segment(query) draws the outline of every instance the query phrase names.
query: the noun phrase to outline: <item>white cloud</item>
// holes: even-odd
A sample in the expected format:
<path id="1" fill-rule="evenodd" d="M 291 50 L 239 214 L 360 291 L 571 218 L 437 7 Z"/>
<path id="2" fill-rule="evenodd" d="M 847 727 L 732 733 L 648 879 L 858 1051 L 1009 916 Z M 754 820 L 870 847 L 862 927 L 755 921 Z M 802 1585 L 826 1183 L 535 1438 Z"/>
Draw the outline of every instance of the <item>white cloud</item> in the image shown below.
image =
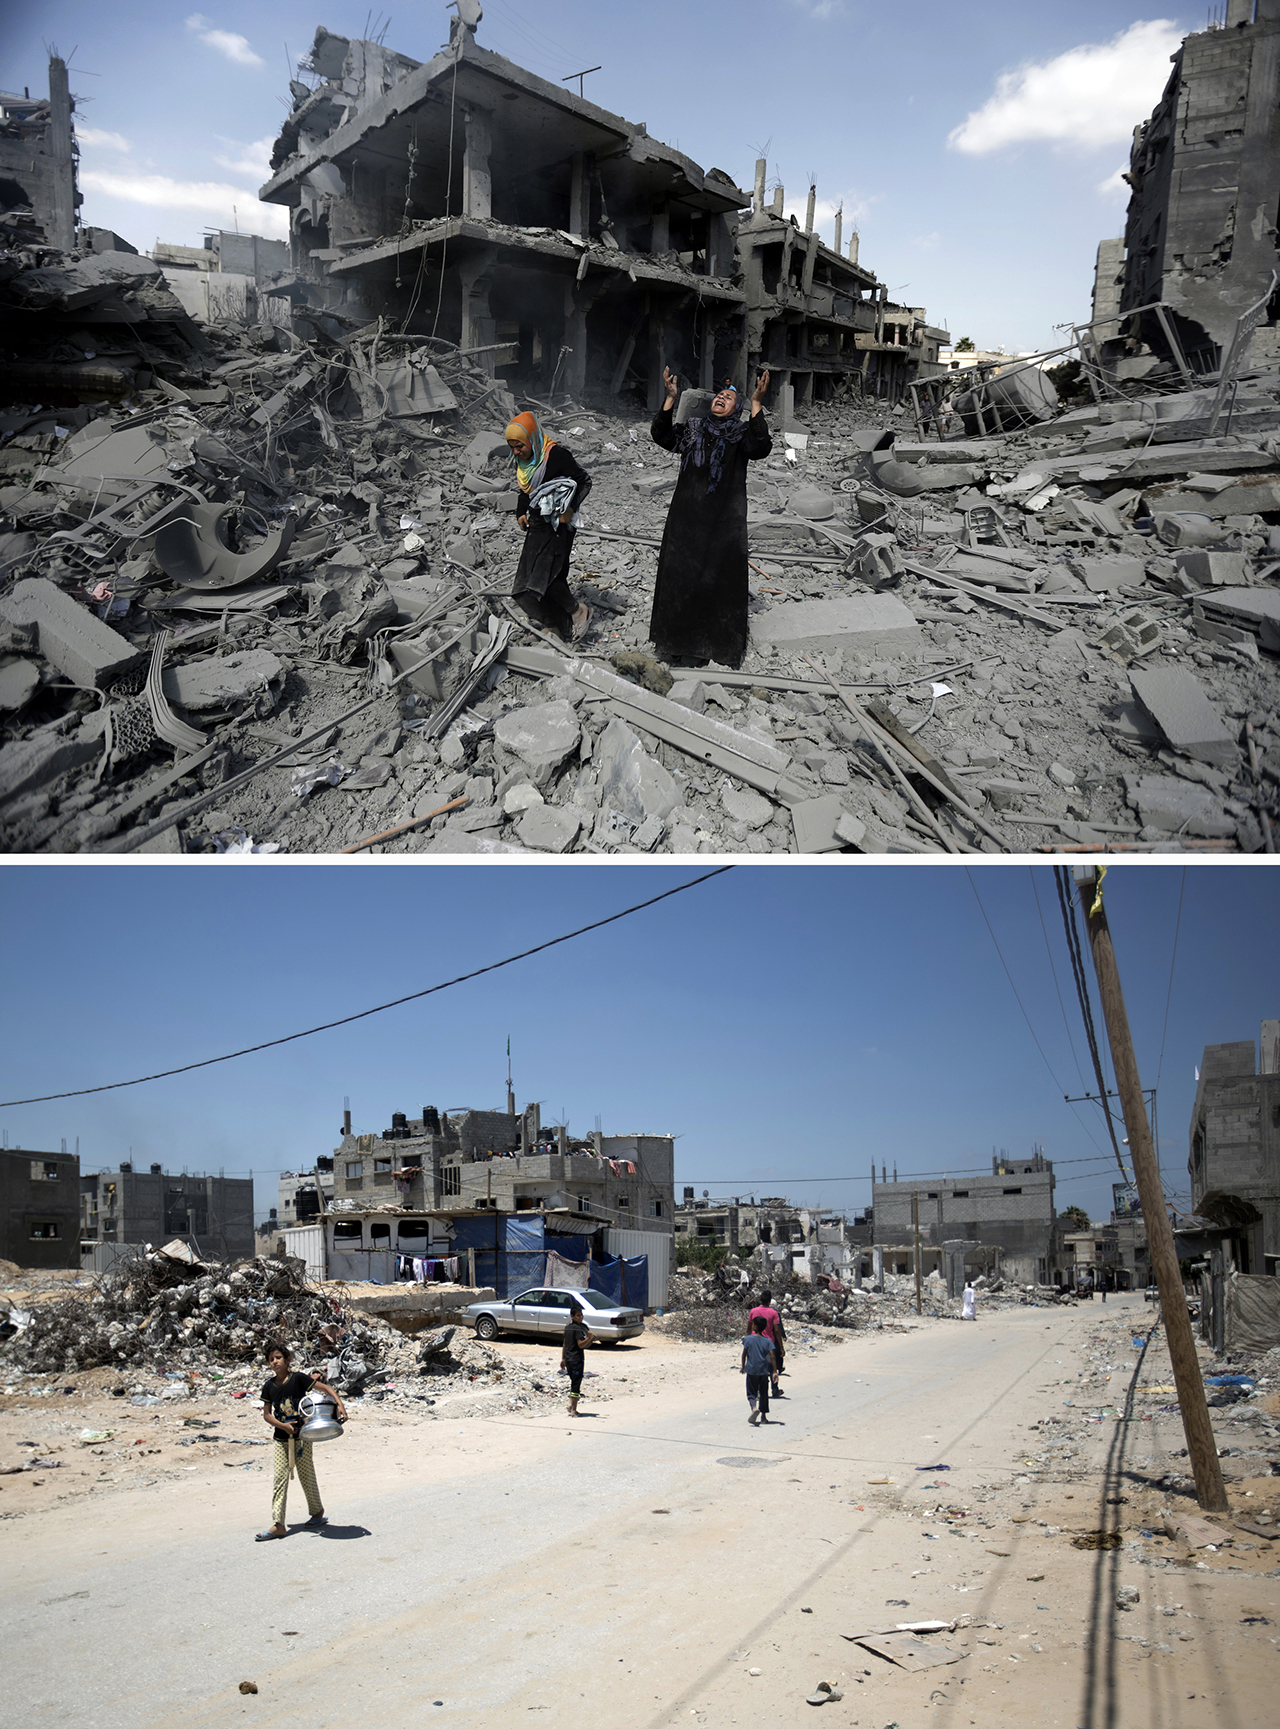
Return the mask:
<path id="1" fill-rule="evenodd" d="M 791 0 L 792 4 L 809 16 L 821 21 L 842 15 L 844 10 L 843 0 Z"/>
<path id="2" fill-rule="evenodd" d="M 851 234 L 858 227 L 860 220 L 868 214 L 872 206 L 880 201 L 879 195 L 864 197 L 855 193 L 846 193 L 842 199 L 817 198 L 815 205 L 815 228 L 829 244 L 833 235 L 835 214 L 838 207 L 843 204 L 842 241 L 846 247 Z M 802 230 L 807 212 L 807 189 L 805 197 L 799 200 L 787 200 L 784 204 L 784 215 L 795 217 Z"/>
<path id="3" fill-rule="evenodd" d="M 268 136 L 246 145 L 233 140 L 225 140 L 237 154 L 231 155 L 214 154 L 213 160 L 216 164 L 234 173 L 243 175 L 261 184 L 271 177 L 270 157 L 275 141 L 274 137 Z"/>
<path id="4" fill-rule="evenodd" d="M 199 13 L 188 16 L 186 20 L 187 27 L 198 34 L 201 41 L 218 51 L 234 63 L 245 66 L 259 68 L 265 65 L 264 60 L 254 51 L 245 36 L 215 28 Z"/>
<path id="5" fill-rule="evenodd" d="M 132 145 L 122 136 L 116 133 L 84 126 L 77 123 L 75 127 L 75 136 L 80 145 L 95 148 L 112 150 L 124 154 L 132 153 Z"/>
<path id="6" fill-rule="evenodd" d="M 1096 189 L 1099 195 L 1106 197 L 1120 197 L 1127 200 L 1130 195 L 1130 187 L 1123 177 L 1126 170 L 1118 167 L 1113 174 L 1097 185 Z"/>
<path id="7" fill-rule="evenodd" d="M 79 175 L 81 190 L 160 211 L 183 212 L 212 226 L 227 227 L 238 226 L 243 232 L 255 232 L 273 238 L 288 238 L 288 212 L 281 206 L 259 203 L 255 191 L 225 183 L 177 180 L 158 174 L 129 174 L 90 170 Z"/>
<path id="8" fill-rule="evenodd" d="M 1170 19 L 1137 22 L 1105 44 L 1079 46 L 1043 63 L 1030 62 L 999 76 L 994 94 L 948 135 L 948 146 L 969 155 L 983 155 L 1021 142 L 1046 141 L 1090 147 L 1111 146 L 1129 140 L 1133 127 L 1150 114 L 1168 79 L 1168 59 L 1182 41 L 1183 28 Z"/>

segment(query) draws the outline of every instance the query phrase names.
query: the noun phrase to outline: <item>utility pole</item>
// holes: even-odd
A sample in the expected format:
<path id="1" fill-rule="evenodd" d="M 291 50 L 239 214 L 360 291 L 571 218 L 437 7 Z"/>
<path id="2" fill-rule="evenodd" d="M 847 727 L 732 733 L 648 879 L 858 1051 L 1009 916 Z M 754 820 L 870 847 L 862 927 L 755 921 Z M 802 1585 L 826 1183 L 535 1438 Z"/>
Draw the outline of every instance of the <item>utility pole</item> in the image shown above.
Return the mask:
<path id="1" fill-rule="evenodd" d="M 918 1191 L 913 1190 L 912 1201 L 912 1209 L 914 1236 L 914 1261 L 916 1296 L 916 1310 L 918 1316 L 922 1314 L 922 1284 L 920 1258 L 921 1253 L 918 1196 Z"/>
<path id="2" fill-rule="evenodd" d="M 1206 1511 L 1228 1512 L 1230 1508 L 1221 1471 L 1155 1153 L 1101 891 L 1102 878 L 1095 867 L 1079 867 L 1075 873 L 1085 919 L 1129 1145 L 1168 1340 L 1174 1377 L 1200 1507 Z"/>

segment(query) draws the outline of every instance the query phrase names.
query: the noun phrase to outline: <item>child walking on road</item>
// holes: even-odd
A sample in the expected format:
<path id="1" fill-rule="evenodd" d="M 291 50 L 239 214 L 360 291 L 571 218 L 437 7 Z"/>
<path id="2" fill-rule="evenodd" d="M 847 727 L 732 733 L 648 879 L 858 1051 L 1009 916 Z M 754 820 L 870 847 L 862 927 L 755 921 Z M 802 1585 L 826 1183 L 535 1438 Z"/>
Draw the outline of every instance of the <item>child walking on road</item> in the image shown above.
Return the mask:
<path id="1" fill-rule="evenodd" d="M 304 1491 L 310 1516 L 306 1524 L 315 1530 L 325 1526 L 326 1520 L 312 1460 L 312 1444 L 298 1439 L 304 1420 L 299 1407 L 303 1396 L 315 1389 L 334 1399 L 338 1421 L 346 1421 L 347 1413 L 340 1395 L 324 1382 L 303 1373 L 291 1371 L 291 1354 L 287 1346 L 278 1342 L 268 1347 L 267 1360 L 272 1373 L 262 1390 L 264 1420 L 275 1430 L 273 1485 L 272 1524 L 257 1534 L 256 1541 L 284 1538 L 288 1533 L 285 1517 L 288 1484 L 295 1470 Z"/>
<path id="2" fill-rule="evenodd" d="M 766 1334 L 766 1322 L 762 1316 L 757 1315 L 750 1320 L 751 1331 L 742 1341 L 741 1371 L 746 1377 L 746 1392 L 750 1408 L 749 1421 L 753 1426 L 759 1423 L 768 1423 L 768 1407 L 770 1383 L 775 1371 L 774 1366 L 776 1355 L 773 1343 Z"/>

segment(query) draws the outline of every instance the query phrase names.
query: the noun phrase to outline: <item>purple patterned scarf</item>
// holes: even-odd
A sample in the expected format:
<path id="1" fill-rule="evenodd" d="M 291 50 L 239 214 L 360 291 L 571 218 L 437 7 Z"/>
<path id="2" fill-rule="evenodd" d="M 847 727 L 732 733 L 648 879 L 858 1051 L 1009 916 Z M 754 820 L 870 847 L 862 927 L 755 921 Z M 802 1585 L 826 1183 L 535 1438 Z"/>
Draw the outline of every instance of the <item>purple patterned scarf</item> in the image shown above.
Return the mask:
<path id="1" fill-rule="evenodd" d="M 681 467 L 709 468 L 708 494 L 714 493 L 722 477 L 726 447 L 741 442 L 749 423 L 743 415 L 744 402 L 740 393 L 735 392 L 735 406 L 730 416 L 716 417 L 710 411 L 691 420 L 681 430 L 681 441 L 678 447 L 681 455 Z"/>

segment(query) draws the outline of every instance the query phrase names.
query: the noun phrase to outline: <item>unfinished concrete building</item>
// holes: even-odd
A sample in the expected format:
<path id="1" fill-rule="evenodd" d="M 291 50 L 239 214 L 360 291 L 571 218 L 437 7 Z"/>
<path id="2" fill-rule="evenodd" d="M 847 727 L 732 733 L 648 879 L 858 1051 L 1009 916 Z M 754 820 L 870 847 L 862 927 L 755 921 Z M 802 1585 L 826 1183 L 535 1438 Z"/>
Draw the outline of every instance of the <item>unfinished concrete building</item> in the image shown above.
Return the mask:
<path id="1" fill-rule="evenodd" d="M 1231 1232 L 1229 1244 L 1236 1267 L 1242 1274 L 1263 1274 L 1274 1269 L 1280 1250 L 1280 1020 L 1262 1022 L 1260 1061 L 1251 1040 L 1205 1047 L 1189 1131 L 1189 1168 L 1194 1213 Z"/>
<path id="2" fill-rule="evenodd" d="M 147 1172 L 135 1171 L 127 1161 L 117 1171 L 80 1175 L 80 1243 L 86 1249 L 105 1244 L 135 1245 L 148 1243 L 158 1246 L 176 1236 L 192 1242 L 200 1254 L 228 1259 L 252 1257 L 256 1252 L 253 1222 L 253 1179 L 165 1171 L 161 1163 L 153 1163 Z"/>
<path id="3" fill-rule="evenodd" d="M 81 201 L 76 182 L 76 158 L 72 122 L 74 102 L 69 90 L 67 65 L 55 54 L 49 60 L 49 96 L 32 98 L 28 89 L 21 94 L 0 92 L 0 234 L 6 247 L 35 243 L 70 251 L 75 244 L 78 207 Z"/>
<path id="4" fill-rule="evenodd" d="M 873 1206 L 876 1246 L 911 1246 L 914 1241 L 913 1201 L 918 1207 L 921 1245 L 941 1249 L 953 1243 L 999 1249 L 1001 1270 L 1013 1283 L 1049 1283 L 1052 1267 L 1055 1217 L 1054 1200 L 1055 1179 L 1052 1164 L 1038 1148 L 1029 1159 L 1016 1159 L 1003 1154 L 992 1155 L 992 1175 L 967 1175 L 952 1179 L 922 1178 L 889 1181 L 884 1167 L 879 1181 L 873 1176 Z"/>
<path id="5" fill-rule="evenodd" d="M 1184 38 L 1165 90 L 1152 116 L 1135 130 L 1127 179 L 1132 190 L 1125 234 L 1126 253 L 1121 312 L 1163 302 L 1193 370 L 1212 371 L 1231 342 L 1238 316 L 1265 295 L 1279 261 L 1277 225 L 1280 221 L 1280 0 L 1227 0 L 1225 20 Z M 1256 362 L 1280 355 L 1280 296 L 1272 295 L 1265 325 L 1254 334 L 1251 358 Z M 1138 333 L 1156 355 L 1166 356 L 1169 344 L 1157 317 L 1147 314 Z"/>
<path id="6" fill-rule="evenodd" d="M 22 1268 L 59 1269 L 79 1267 L 79 1156 L 65 1152 L 65 1143 L 60 1154 L 24 1149 L 0 1148 L 0 1257 Z"/>
<path id="7" fill-rule="evenodd" d="M 656 407 L 664 365 L 707 385 L 717 373 L 739 370 L 745 333 L 745 296 L 735 280 L 734 219 L 747 198 L 721 169 L 705 170 L 636 125 L 475 45 L 473 30 L 455 23 L 451 44 L 424 65 L 372 43 L 318 31 L 308 64 L 316 87 L 294 81 L 294 108 L 272 152 L 273 176 L 259 196 L 289 207 L 294 266 L 320 302 L 361 322 L 381 314 L 397 329 L 440 336 L 480 355 L 493 377 L 531 393 L 637 390 Z"/>
<path id="8" fill-rule="evenodd" d="M 419 1115 L 393 1112 L 390 1127 L 379 1134 L 354 1134 L 349 1110 L 344 1113 L 344 1135 L 331 1156 L 317 1161 L 317 1173 L 282 1173 L 278 1179 L 277 1214 L 281 1228 L 305 1222 L 322 1212 L 392 1207 L 414 1210 L 436 1207 L 490 1209 L 506 1213 L 550 1209 L 590 1213 L 627 1229 L 671 1232 L 674 1210 L 674 1142 L 671 1136 L 646 1134 L 570 1136 L 565 1125 L 544 1126 L 536 1101 L 518 1112 L 509 1093 L 507 1110 L 423 1108 Z"/>

